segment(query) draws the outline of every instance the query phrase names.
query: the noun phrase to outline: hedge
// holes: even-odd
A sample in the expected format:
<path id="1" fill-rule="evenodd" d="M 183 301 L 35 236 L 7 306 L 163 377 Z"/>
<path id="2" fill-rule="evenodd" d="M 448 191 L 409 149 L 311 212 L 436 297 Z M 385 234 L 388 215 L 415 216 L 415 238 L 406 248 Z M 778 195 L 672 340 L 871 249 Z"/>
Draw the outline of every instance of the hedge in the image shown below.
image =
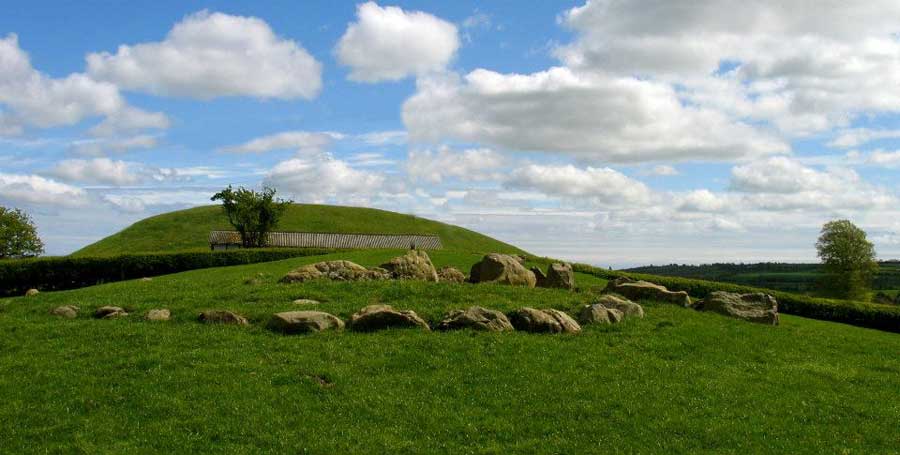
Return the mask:
<path id="1" fill-rule="evenodd" d="M 110 282 L 162 275 L 197 269 L 275 261 L 289 258 L 333 253 L 340 250 L 326 249 L 244 249 L 228 251 L 198 251 L 171 253 L 129 254 L 104 257 L 54 257 L 0 261 L 0 296 L 12 296 L 21 295 L 31 288 L 47 291 L 66 290 Z"/>
<path id="2" fill-rule="evenodd" d="M 685 291 L 694 298 L 704 298 L 713 291 L 724 291 L 742 293 L 764 292 L 777 298 L 779 312 L 815 319 L 831 321 L 894 332 L 900 332 L 900 307 L 892 305 L 885 305 L 862 302 L 811 297 L 802 295 L 747 286 L 694 279 L 612 271 L 583 264 L 574 264 L 573 269 L 578 272 L 585 273 L 609 280 L 624 277 L 654 282 L 674 291 Z"/>

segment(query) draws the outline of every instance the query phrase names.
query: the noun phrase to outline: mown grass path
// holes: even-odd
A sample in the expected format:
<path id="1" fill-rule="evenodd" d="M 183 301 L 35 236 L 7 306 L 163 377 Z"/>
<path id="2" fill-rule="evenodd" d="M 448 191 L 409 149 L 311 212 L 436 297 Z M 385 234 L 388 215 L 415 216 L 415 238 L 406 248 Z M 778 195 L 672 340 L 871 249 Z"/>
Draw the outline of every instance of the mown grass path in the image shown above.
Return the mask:
<path id="1" fill-rule="evenodd" d="M 647 318 L 612 326 L 591 326 L 578 336 L 459 332 L 427 333 L 411 330 L 374 333 L 324 333 L 311 336 L 283 336 L 268 332 L 260 324 L 272 312 L 298 308 L 290 301 L 301 296 L 323 301 L 319 309 L 345 317 L 368 303 L 386 303 L 415 311 L 434 322 L 447 310 L 477 304 L 503 311 L 522 306 L 571 309 L 590 299 L 587 293 L 481 285 L 458 285 L 403 282 L 275 284 L 280 275 L 294 267 L 323 258 L 298 258 L 280 262 L 206 270 L 24 298 L 0 300 L 0 445 L 5 453 L 44 452 L 127 453 L 141 452 L 438 453 L 774 452 L 813 453 L 890 453 L 900 447 L 900 337 L 894 334 L 783 315 L 780 327 L 758 325 L 663 304 L 645 303 Z M 197 312 L 210 308 L 232 309 L 250 317 L 255 324 L 249 328 L 203 325 L 195 322 Z M 128 319 L 103 321 L 88 318 L 93 308 L 111 303 L 133 311 Z M 472 254 L 432 253 L 436 265 L 468 266 L 479 258 Z M 376 265 L 396 253 L 381 251 L 339 255 L 365 265 Z M 55 319 L 46 312 L 63 303 L 80 305 L 83 314 L 76 320 Z M 172 309 L 174 321 L 159 323 L 142 322 L 139 315 L 155 306 Z M 603 282 L 580 275 L 582 286 Z M 264 273 L 261 285 L 243 282 Z"/>

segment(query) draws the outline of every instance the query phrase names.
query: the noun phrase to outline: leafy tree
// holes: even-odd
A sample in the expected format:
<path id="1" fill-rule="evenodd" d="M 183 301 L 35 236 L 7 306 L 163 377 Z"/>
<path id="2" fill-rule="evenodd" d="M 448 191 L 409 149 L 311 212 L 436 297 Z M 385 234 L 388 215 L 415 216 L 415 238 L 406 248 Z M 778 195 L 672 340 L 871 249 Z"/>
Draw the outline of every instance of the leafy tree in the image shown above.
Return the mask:
<path id="1" fill-rule="evenodd" d="M 234 189 L 230 186 L 212 196 L 211 201 L 222 201 L 222 207 L 227 216 L 230 223 L 240 234 L 243 247 L 247 248 L 256 247 L 266 247 L 268 235 L 277 225 L 285 209 L 290 205 L 292 201 L 285 201 L 275 198 L 275 189 L 266 187 L 259 192 L 243 188 Z"/>
<path id="2" fill-rule="evenodd" d="M 862 300 L 866 298 L 875 274 L 878 269 L 874 245 L 868 241 L 866 233 L 848 220 L 837 220 L 826 223 L 816 244 L 819 258 L 823 261 L 824 285 L 826 292 L 835 297 L 849 299 Z"/>
<path id="3" fill-rule="evenodd" d="M 13 210 L 0 206 L 0 259 L 19 257 L 37 256 L 44 252 L 44 244 L 38 236 L 33 222 L 25 212 L 19 209 Z"/>

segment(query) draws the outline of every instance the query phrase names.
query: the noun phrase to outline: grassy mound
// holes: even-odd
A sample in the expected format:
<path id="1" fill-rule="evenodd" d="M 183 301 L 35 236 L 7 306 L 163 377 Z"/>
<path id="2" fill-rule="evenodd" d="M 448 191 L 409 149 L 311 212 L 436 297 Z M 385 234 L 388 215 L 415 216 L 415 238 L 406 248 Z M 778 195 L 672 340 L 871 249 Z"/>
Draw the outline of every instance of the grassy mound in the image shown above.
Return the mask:
<path id="1" fill-rule="evenodd" d="M 381 210 L 368 208 L 299 204 L 293 204 L 286 212 L 277 230 L 301 232 L 415 234 L 435 234 L 440 236 L 445 249 L 454 251 L 522 253 L 518 248 L 470 230 L 418 217 Z M 208 235 L 211 230 L 232 230 L 219 206 L 204 206 L 158 215 L 138 222 L 120 232 L 110 236 L 73 253 L 74 256 L 91 256 L 187 250 L 208 248 Z"/>
<path id="2" fill-rule="evenodd" d="M 898 447 L 896 392 L 900 387 L 900 335 L 783 315 L 780 327 L 759 325 L 669 305 L 644 302 L 647 317 L 613 326 L 590 326 L 576 336 L 468 332 L 429 333 L 413 330 L 285 336 L 266 331 L 261 325 L 272 312 L 298 309 L 290 301 L 307 297 L 322 301 L 319 309 L 344 317 L 370 303 L 388 303 L 435 321 L 447 310 L 477 304 L 504 311 L 523 306 L 570 310 L 590 299 L 587 293 L 481 285 L 403 282 L 277 284 L 278 277 L 299 265 L 326 259 L 349 259 L 367 266 L 377 265 L 399 252 L 362 251 L 326 256 L 204 270 L 22 298 L 0 299 L 0 422 L 0 440 L 7 452 L 165 452 L 458 453 L 732 452 L 889 453 Z M 252 327 L 205 326 L 195 322 L 197 312 L 214 308 L 231 309 L 250 317 Z M 434 263 L 468 269 L 481 255 L 446 251 L 431 254 Z M 101 321 L 88 318 L 96 307 L 112 304 L 133 311 L 128 319 Z M 153 324 L 139 319 L 144 310 L 163 307 L 173 310 L 173 321 Z M 52 307 L 79 304 L 83 314 L 73 321 L 54 318 L 47 313 Z M 578 274 L 582 287 L 604 285 L 601 278 Z M 261 276 L 258 285 L 244 282 Z"/>

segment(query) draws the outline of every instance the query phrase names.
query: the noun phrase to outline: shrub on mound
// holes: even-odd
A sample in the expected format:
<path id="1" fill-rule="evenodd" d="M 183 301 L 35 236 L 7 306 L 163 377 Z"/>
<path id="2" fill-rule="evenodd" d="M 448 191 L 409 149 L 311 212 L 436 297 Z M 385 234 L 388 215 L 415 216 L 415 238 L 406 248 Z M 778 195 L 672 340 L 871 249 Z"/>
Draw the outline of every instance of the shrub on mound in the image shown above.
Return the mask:
<path id="1" fill-rule="evenodd" d="M 43 291 L 65 290 L 105 283 L 174 273 L 197 269 L 274 261 L 295 257 L 319 255 L 336 252 L 328 249 L 247 249 L 227 251 L 201 251 L 174 253 L 131 254 L 102 257 L 55 257 L 0 261 L 0 296 L 22 295 L 27 289 L 36 288 Z"/>

